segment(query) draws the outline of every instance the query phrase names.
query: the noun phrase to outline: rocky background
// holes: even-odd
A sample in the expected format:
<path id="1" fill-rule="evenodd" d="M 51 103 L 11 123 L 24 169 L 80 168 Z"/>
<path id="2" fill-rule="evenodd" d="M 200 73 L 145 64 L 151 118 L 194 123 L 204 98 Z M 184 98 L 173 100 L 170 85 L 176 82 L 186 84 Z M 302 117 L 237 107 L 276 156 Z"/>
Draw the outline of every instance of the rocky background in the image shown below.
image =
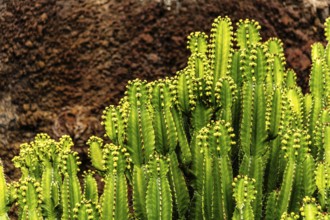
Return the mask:
<path id="1" fill-rule="evenodd" d="M 172 75 L 185 66 L 189 54 L 186 48 L 186 36 L 193 31 L 209 31 L 214 17 L 227 15 L 235 22 L 242 18 L 251 18 L 257 20 L 262 26 L 261 34 L 264 40 L 274 36 L 283 39 L 288 66 L 298 73 L 298 82 L 306 93 L 310 66 L 310 45 L 318 40 L 324 42 L 323 23 L 329 12 L 329 2 L 320 0 L 250 0 L 215 0 L 211 1 L 193 0 L 172 1 L 110 0 L 0 0 L 0 157 L 3 161 L 8 179 L 13 180 L 19 178 L 19 172 L 14 169 L 11 159 L 18 154 L 20 144 L 32 140 L 36 133 L 45 132 L 56 138 L 68 133 L 75 141 L 75 149 L 80 153 L 84 167 L 88 166 L 86 140 L 92 135 L 103 136 L 103 129 L 100 124 L 102 111 L 108 105 L 117 103 L 122 95 L 128 80 L 136 78 L 151 80 Z"/>

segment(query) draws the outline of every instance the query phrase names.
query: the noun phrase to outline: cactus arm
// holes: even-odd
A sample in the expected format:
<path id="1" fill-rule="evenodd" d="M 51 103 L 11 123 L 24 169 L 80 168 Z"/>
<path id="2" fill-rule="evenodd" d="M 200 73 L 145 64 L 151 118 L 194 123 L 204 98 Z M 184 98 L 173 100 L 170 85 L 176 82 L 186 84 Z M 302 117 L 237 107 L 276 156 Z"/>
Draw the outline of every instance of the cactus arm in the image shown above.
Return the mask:
<path id="1" fill-rule="evenodd" d="M 292 192 L 289 206 L 288 211 L 296 212 L 299 211 L 300 205 L 302 204 L 300 204 L 304 196 L 304 181 L 305 177 L 303 176 L 304 174 L 304 170 L 303 164 L 297 162 L 294 177 L 294 181 L 292 187 Z"/>
<path id="2" fill-rule="evenodd" d="M 315 173 L 314 173 L 316 169 L 315 167 L 315 163 L 313 157 L 309 154 L 305 156 L 307 157 L 306 158 L 303 163 L 303 183 L 304 195 L 307 196 L 312 196 L 314 193 L 316 188 L 315 179 Z"/>
<path id="3" fill-rule="evenodd" d="M 241 97 L 242 77 L 240 62 L 241 57 L 239 51 L 235 51 L 233 54 L 232 59 L 232 63 L 231 76 L 233 79 L 236 85 L 237 95 L 237 97 L 233 104 L 232 110 L 232 114 L 233 120 L 232 125 L 234 130 L 235 136 L 235 141 L 237 142 L 239 141 L 239 137 L 241 109 L 242 98 Z M 239 150 L 238 145 L 234 145 L 232 151 L 232 158 L 234 158 L 234 155 L 237 155 Z M 238 167 L 238 165 L 236 164 L 232 166 Z M 232 161 L 236 161 L 238 160 L 234 160 Z"/>
<path id="4" fill-rule="evenodd" d="M 312 61 L 314 61 L 318 59 L 322 59 L 324 57 L 325 53 L 325 51 L 323 45 L 319 42 L 315 43 L 311 46 L 311 57 Z"/>
<path id="5" fill-rule="evenodd" d="M 3 164 L 2 163 L 0 159 L 0 220 L 9 220 L 7 213 L 8 195 L 6 182 L 3 168 Z"/>
<path id="6" fill-rule="evenodd" d="M 213 193 L 213 185 L 214 185 L 213 181 L 212 170 L 213 158 L 209 156 L 209 151 L 208 149 L 204 147 L 203 150 L 204 157 L 203 166 L 205 170 L 204 169 L 203 180 L 202 199 L 203 214 L 203 218 L 207 219 L 211 219 L 212 217 L 212 213 Z"/>
<path id="7" fill-rule="evenodd" d="M 114 144 L 121 145 L 124 143 L 125 133 L 125 124 L 123 120 L 126 116 L 126 110 L 124 105 L 119 106 L 115 107 L 111 105 L 104 110 L 103 113 L 102 117 L 103 121 L 101 124 L 103 124 L 105 128 L 106 134 Z"/>
<path id="8" fill-rule="evenodd" d="M 138 101 L 138 104 L 132 105 L 131 104 L 128 118 L 127 135 L 127 139 L 128 151 L 129 149 L 131 156 L 132 154 L 132 159 L 134 164 L 138 165 L 142 164 L 143 160 L 143 157 L 141 149 L 141 143 L 142 141 L 140 135 L 139 118 L 142 117 L 138 114 L 142 114 L 138 112 L 138 106 L 134 106 L 137 105 L 141 105 L 140 101 Z M 136 91 L 131 91 L 132 95 L 129 95 L 133 98 L 130 98 L 134 100 L 137 98 L 133 96 L 136 94 Z M 131 90 L 136 89 L 133 85 Z M 137 97 L 138 96 L 142 93 L 137 93 Z"/>
<path id="9" fill-rule="evenodd" d="M 233 104 L 237 97 L 237 88 L 235 84 L 235 83 L 231 77 L 227 76 L 227 77 L 220 78 L 216 85 L 215 91 L 218 95 L 216 98 L 218 103 L 221 108 L 220 114 L 220 119 L 221 119 L 227 122 L 232 123 L 232 116 L 233 118 L 232 112 L 232 108 Z"/>
<path id="10" fill-rule="evenodd" d="M 164 82 L 160 81 L 153 85 L 151 102 L 152 106 L 153 106 L 154 112 L 153 116 L 154 120 L 155 141 L 156 149 L 161 154 L 165 155 L 169 152 L 173 151 L 177 144 L 177 133 L 176 128 L 172 114 L 171 109 L 171 99 L 170 92 L 167 86 Z"/>
<path id="11" fill-rule="evenodd" d="M 92 165 L 97 169 L 101 171 L 104 171 L 105 169 L 104 167 L 102 150 L 101 148 L 103 144 L 103 140 L 100 138 L 93 136 L 88 140 L 87 145 L 91 146 L 89 148 L 89 156 L 91 159 Z"/>
<path id="12" fill-rule="evenodd" d="M 324 153 L 324 161 L 329 164 L 330 164 L 330 124 L 325 126 L 324 125 L 323 141 L 322 140 L 323 144 L 322 142 Z"/>
<path id="13" fill-rule="evenodd" d="M 295 72 L 291 69 L 290 68 L 287 72 L 286 84 L 287 88 L 297 88 L 297 78 Z"/>
<path id="14" fill-rule="evenodd" d="M 321 98 L 319 99 L 321 100 L 323 92 L 324 86 L 323 87 L 324 81 L 324 71 L 325 73 L 324 67 L 324 63 L 323 59 L 316 59 L 313 63 L 311 72 L 310 83 L 309 81 L 311 93 L 315 99 Z"/>
<path id="15" fill-rule="evenodd" d="M 194 129 L 194 131 L 198 131 L 202 128 L 207 125 L 211 118 L 213 113 L 211 108 L 207 108 L 203 103 L 198 101 L 194 110 L 192 114 L 192 126 Z"/>
<path id="16" fill-rule="evenodd" d="M 220 211 L 220 218 L 222 217 L 221 214 L 223 211 L 223 217 L 226 218 L 230 219 L 232 215 L 233 209 L 232 188 L 230 183 L 233 181 L 233 176 L 230 158 L 226 155 L 223 155 L 219 160 L 221 161 L 219 161 L 221 168 L 221 191 L 222 197 L 219 197 L 214 200 L 216 200 L 221 201 L 223 208 L 224 209 Z M 218 191 L 220 190 L 216 190 L 214 191 Z"/>
<path id="17" fill-rule="evenodd" d="M 256 85 L 256 91 L 254 99 L 255 103 L 254 106 L 255 108 L 253 118 L 254 116 L 255 127 L 253 127 L 253 132 L 252 147 L 255 143 L 255 147 L 252 150 L 252 154 L 257 156 L 261 156 L 264 155 L 267 149 L 265 142 L 268 136 L 267 129 L 266 131 L 267 125 L 267 123 L 269 123 L 268 119 L 266 117 L 267 112 L 266 111 L 266 102 L 264 93 L 264 89 L 263 85 Z"/>
<path id="18" fill-rule="evenodd" d="M 240 176 L 235 177 L 232 185 L 233 185 L 234 188 L 233 193 L 236 203 L 236 205 L 233 217 L 234 220 L 245 219 L 254 219 L 254 216 L 251 204 L 250 203 L 254 200 L 254 196 L 256 192 L 253 183 L 256 182 L 252 179 L 251 179 L 246 176 L 242 176 L 238 175 Z"/>
<path id="19" fill-rule="evenodd" d="M 52 190 L 54 179 L 54 172 L 53 168 L 49 162 L 44 162 L 44 169 L 42 177 L 42 181 L 41 184 L 43 192 L 43 201 L 44 205 L 43 207 L 45 211 L 47 218 L 48 219 L 53 220 L 51 219 L 56 219 L 55 204 L 55 203 L 53 200 L 56 198 L 52 198 Z"/>
<path id="20" fill-rule="evenodd" d="M 233 206 L 232 189 L 231 184 L 233 181 L 233 172 L 232 163 L 230 159 L 230 153 L 232 152 L 232 148 L 237 142 L 233 141 L 234 137 L 233 129 L 230 123 L 226 123 L 225 121 L 216 121 L 215 124 L 214 131 L 213 135 L 215 136 L 216 150 L 220 155 L 218 155 L 218 159 L 220 164 L 221 174 L 221 190 L 215 189 L 215 191 L 221 191 L 222 196 L 214 199 L 217 200 L 223 200 L 224 218 L 231 218 L 233 210 Z M 220 137 L 217 132 L 221 133 Z M 220 150 L 218 149 L 220 145 Z"/>
<path id="21" fill-rule="evenodd" d="M 276 204 L 278 197 L 277 199 L 278 195 L 276 191 L 274 191 L 270 193 L 269 194 L 267 198 L 266 208 L 265 212 L 264 216 L 265 214 L 265 220 L 272 220 L 276 218 L 274 212 L 274 207 L 277 207 L 277 202 Z"/>
<path id="22" fill-rule="evenodd" d="M 263 85 L 260 85 L 246 82 L 243 86 L 243 91 L 242 116 L 240 138 L 241 136 L 241 146 L 244 153 L 248 155 L 259 156 L 263 156 L 267 149 L 264 145 L 267 138 L 266 122 L 266 102 L 264 94 L 264 89 Z"/>
<path id="23" fill-rule="evenodd" d="M 63 214 L 62 218 L 64 219 L 68 219 L 73 218 L 73 214 L 72 210 L 75 206 L 76 204 L 80 202 L 81 196 L 81 190 L 79 181 L 77 175 L 78 170 L 77 163 L 77 154 L 75 151 L 74 153 L 64 152 L 65 153 L 61 156 L 66 163 L 64 163 L 63 168 L 64 178 L 61 189 L 61 197 L 63 210 Z"/>
<path id="24" fill-rule="evenodd" d="M 76 158 L 73 154 L 69 154 L 68 157 L 67 164 L 68 166 L 69 184 L 70 198 L 72 198 L 71 207 L 74 207 L 75 204 L 79 202 L 80 202 L 81 194 L 81 189 L 79 181 L 77 175 L 78 169 L 77 165 Z"/>
<path id="25" fill-rule="evenodd" d="M 324 25 L 325 29 L 325 31 L 324 29 L 326 39 L 329 43 L 330 39 L 330 19 L 328 18 L 327 18 Z"/>
<path id="26" fill-rule="evenodd" d="M 79 204 L 78 202 L 73 210 L 74 214 L 74 218 L 72 219 L 83 220 L 88 220 L 93 219 L 97 220 L 99 219 L 99 215 L 98 212 L 95 207 L 95 203 L 94 205 L 90 200 L 83 199 Z"/>
<path id="27" fill-rule="evenodd" d="M 255 198 L 251 203 L 251 204 L 255 219 L 261 219 L 262 213 L 263 190 L 263 186 L 264 180 L 263 175 L 264 177 L 264 164 L 263 157 L 258 157 L 256 158 L 252 158 L 252 161 L 250 175 L 256 180 L 254 184 L 255 190 L 256 188 Z"/>
<path id="28" fill-rule="evenodd" d="M 250 155 L 251 148 L 250 150 L 250 144 L 252 141 L 251 127 L 252 121 L 252 117 L 251 117 L 253 109 L 250 107 L 253 106 L 253 99 L 254 87 L 252 87 L 251 83 L 244 83 L 242 89 L 242 114 L 240 130 L 240 142 L 242 151 L 246 154 Z"/>
<path id="29" fill-rule="evenodd" d="M 136 80 L 129 83 L 128 90 L 128 100 L 130 104 L 130 109 L 128 114 L 127 137 L 127 148 L 130 153 L 132 157 L 133 163 L 136 165 L 140 165 L 144 163 L 149 159 L 149 155 L 153 152 L 155 145 L 155 137 L 153 128 L 152 124 L 152 120 L 150 120 L 150 114 L 148 108 L 147 108 L 149 104 L 147 99 L 148 97 L 147 92 L 146 83 L 138 80 Z"/>
<path id="30" fill-rule="evenodd" d="M 95 204 L 99 203 L 98 202 L 98 192 L 97 183 L 94 177 L 93 178 L 94 172 L 90 171 L 89 171 L 84 174 L 84 198 L 87 200 L 91 201 Z"/>
<path id="31" fill-rule="evenodd" d="M 280 137 L 278 137 L 270 143 L 271 148 L 270 153 L 270 158 L 268 164 L 267 170 L 266 171 L 267 175 L 265 183 L 266 187 L 266 191 L 270 193 L 271 192 L 275 189 L 278 184 L 280 178 L 278 177 L 281 175 L 280 162 L 279 157 L 280 159 L 280 154 L 281 150 L 280 145 L 281 145 L 281 141 Z"/>
<path id="32" fill-rule="evenodd" d="M 117 219 L 124 220 L 128 219 L 128 212 L 127 189 L 127 185 L 125 177 L 123 173 L 119 173 L 117 174 L 108 174 L 105 181 L 105 188 L 103 193 L 101 207 L 102 205 L 101 214 L 101 219 L 110 219 L 108 220 Z"/>
<path id="33" fill-rule="evenodd" d="M 79 187 L 80 189 L 79 182 L 79 181 L 77 177 L 73 177 L 65 176 L 62 184 L 61 191 L 61 197 L 63 212 L 62 218 L 65 219 L 69 219 L 73 217 L 73 213 L 72 210 L 75 206 L 76 204 L 80 202 L 80 194 Z"/>
<path id="34" fill-rule="evenodd" d="M 188 208 L 190 200 L 188 190 L 186 183 L 186 181 L 181 170 L 179 169 L 179 165 L 178 160 L 176 155 L 173 151 L 170 155 L 170 159 L 169 166 L 170 164 L 169 175 L 169 180 L 173 197 L 173 201 L 174 201 L 178 216 L 179 219 L 184 219 L 188 210 Z"/>
<path id="35" fill-rule="evenodd" d="M 18 194 L 19 192 L 19 199 L 18 204 L 19 202 L 20 207 L 22 207 L 22 212 L 21 212 L 19 217 L 20 219 L 33 220 L 41 220 L 42 218 L 42 213 L 40 205 L 42 202 L 42 196 L 41 194 L 42 190 L 40 184 L 33 178 L 27 177 L 27 178 L 20 180 L 19 185 Z"/>
<path id="36" fill-rule="evenodd" d="M 313 198 L 306 196 L 303 200 L 303 205 L 301 208 L 301 216 L 302 216 L 304 220 L 308 220 L 321 219 L 322 213 L 321 215 L 320 209 L 321 207 L 316 204 L 316 202 L 315 198 Z"/>
<path id="37" fill-rule="evenodd" d="M 159 158 L 159 156 L 155 155 L 156 158 L 148 165 L 150 176 L 148 183 L 146 195 L 146 207 L 148 219 L 157 219 L 172 220 L 172 206 L 170 185 L 167 178 L 168 169 L 168 164 L 163 158 Z"/>
<path id="38" fill-rule="evenodd" d="M 223 18 L 219 17 L 214 20 L 214 22 L 212 25 L 210 41 L 210 45 L 209 43 L 210 50 L 211 68 L 213 71 L 213 89 L 215 85 L 219 78 L 226 76 L 230 66 L 231 57 L 232 37 L 233 33 L 232 32 L 232 24 L 231 20 L 227 17 Z"/>
<path id="39" fill-rule="evenodd" d="M 68 182 L 68 178 L 69 177 L 65 176 L 63 182 L 61 186 L 61 199 L 62 215 L 62 219 L 65 220 L 70 219 L 70 207 L 69 202 L 70 204 L 69 195 L 69 191 L 65 184 Z"/>
<path id="40" fill-rule="evenodd" d="M 259 31 L 261 28 L 258 22 L 251 20 L 246 19 L 245 21 L 241 20 L 237 23 L 238 29 L 237 27 L 236 38 L 237 44 L 241 49 L 246 48 L 253 44 L 260 42 L 261 38 L 259 32 Z"/>
<path id="41" fill-rule="evenodd" d="M 119 173 L 118 176 L 118 180 L 117 199 L 118 206 L 116 209 L 116 215 L 115 219 L 122 220 L 128 220 L 129 218 L 128 200 L 127 197 L 127 182 L 124 173 Z"/>
<path id="42" fill-rule="evenodd" d="M 210 68 L 207 57 L 203 54 L 199 53 L 195 53 L 191 55 L 188 61 L 188 67 L 191 68 L 191 72 L 192 76 L 196 78 L 196 79 L 200 79 L 200 82 L 197 83 L 201 83 L 202 86 L 205 87 L 205 80 L 204 78 L 210 74 Z M 200 91 L 199 92 L 203 92 L 204 88 L 201 89 L 199 88 L 196 89 Z M 198 96 L 200 96 L 199 93 Z"/>
<path id="43" fill-rule="evenodd" d="M 254 73 L 256 80 L 257 83 L 260 84 L 265 82 L 267 71 L 269 67 L 266 56 L 268 56 L 267 52 L 264 46 L 260 44 L 256 44 L 250 49 L 253 50 L 257 50 L 254 52 L 256 57 L 255 64 Z"/>
<path id="44" fill-rule="evenodd" d="M 226 219 L 231 217 L 232 213 L 232 192 L 231 188 L 232 176 L 232 166 L 229 157 L 231 146 L 234 142 L 232 141 L 233 135 L 233 130 L 230 126 L 230 123 L 226 123 L 222 120 L 211 123 L 199 131 L 196 138 L 196 149 L 194 162 L 193 166 L 194 174 L 196 178 L 194 186 L 195 191 L 193 203 L 193 213 L 191 218 L 198 219 L 203 217 L 206 219 Z"/>
<path id="45" fill-rule="evenodd" d="M 313 156 L 316 156 L 317 151 L 317 147 L 315 145 L 315 137 L 313 133 L 313 130 L 317 124 L 321 111 L 322 108 L 324 104 L 324 99 L 325 75 L 328 74 L 326 69 L 325 64 L 323 59 L 316 59 L 313 63 L 311 72 L 310 81 L 310 83 L 309 81 L 312 98 L 312 104 L 310 116 L 309 130 L 309 134 L 312 138 L 312 152 Z"/>
<path id="46" fill-rule="evenodd" d="M 191 108 L 195 107 L 196 102 L 195 97 L 193 94 L 193 81 L 192 77 L 184 70 L 178 72 L 177 75 L 175 82 L 176 86 L 177 105 L 178 105 L 180 110 L 187 114 L 190 112 Z"/>
<path id="47" fill-rule="evenodd" d="M 303 122 L 304 118 L 303 117 L 304 113 L 303 104 L 303 96 L 301 92 L 301 90 L 296 87 L 294 88 L 292 88 L 287 91 L 287 97 L 289 102 L 290 110 L 292 110 L 292 114 L 295 118 L 296 122 L 299 126 L 301 129 L 303 126 Z"/>
<path id="48" fill-rule="evenodd" d="M 242 81 L 241 68 L 240 62 L 241 58 L 241 51 L 235 50 L 233 53 L 232 57 L 231 66 L 230 76 L 232 77 L 238 88 L 241 88 Z"/>
<path id="49" fill-rule="evenodd" d="M 173 107 L 171 110 L 174 121 L 176 127 L 178 139 L 180 154 L 177 154 L 185 165 L 189 164 L 191 161 L 192 155 L 190 147 L 188 141 L 186 133 L 184 129 L 184 121 L 183 117 L 181 113 L 178 109 Z"/>
<path id="50" fill-rule="evenodd" d="M 283 57 L 284 55 L 283 44 L 281 40 L 277 38 L 271 38 L 265 43 L 268 49 L 271 54 L 278 54 L 282 56 Z"/>
<path id="51" fill-rule="evenodd" d="M 214 161 L 213 169 L 212 174 L 214 178 L 214 189 L 215 189 L 213 193 L 214 194 L 213 205 L 213 219 L 231 219 L 226 214 L 226 212 L 229 212 L 231 216 L 232 209 L 231 211 L 230 211 L 224 207 L 226 202 L 227 202 L 226 199 L 228 198 L 223 197 L 223 190 L 217 190 L 222 188 L 220 187 L 228 187 L 228 186 L 225 181 L 220 180 L 225 175 L 221 173 L 222 171 L 222 166 L 221 161 L 219 158 L 215 158 Z M 230 191 L 229 189 L 227 193 L 231 195 L 232 197 L 232 193 L 231 184 L 229 184 Z"/>
<path id="52" fill-rule="evenodd" d="M 109 151 L 108 160 L 109 167 L 112 167 L 108 171 L 105 182 L 105 188 L 102 196 L 101 203 L 101 219 L 114 219 L 127 220 L 129 217 L 127 190 L 127 181 L 125 176 L 125 172 L 129 164 L 129 155 L 124 147 L 119 147 L 113 144 L 107 145 Z"/>
<path id="53" fill-rule="evenodd" d="M 276 138 L 278 134 L 281 121 L 283 113 L 283 109 L 284 105 L 282 104 L 285 104 L 283 99 L 282 92 L 279 88 L 275 88 L 274 93 L 272 99 L 272 104 L 270 122 L 270 132 L 269 130 L 270 135 L 272 138 Z"/>
<path id="54" fill-rule="evenodd" d="M 161 219 L 160 215 L 160 204 L 159 199 L 160 201 L 159 195 L 160 193 L 158 188 L 157 183 L 154 179 L 150 178 L 147 189 L 147 199 L 146 197 L 147 213 L 148 219 Z"/>
<path id="55" fill-rule="evenodd" d="M 294 160 L 289 160 L 287 164 L 286 168 L 283 175 L 283 180 L 280 191 L 278 201 L 277 219 L 278 217 L 279 219 L 281 215 L 288 210 L 292 189 L 294 178 L 296 166 L 296 164 Z"/>
<path id="56" fill-rule="evenodd" d="M 101 199 L 102 200 L 101 203 L 102 208 L 101 211 L 101 219 L 115 219 L 115 212 L 116 194 L 116 189 L 118 176 L 116 175 L 107 174 L 105 182 L 106 182 L 104 189 L 104 192 Z"/>
<path id="57" fill-rule="evenodd" d="M 329 164 L 325 163 L 319 163 L 316 169 L 315 176 L 315 182 L 317 187 L 318 193 L 318 200 L 323 209 L 325 209 L 328 204 L 329 190 L 329 182 L 327 178 L 323 178 L 328 175 L 329 171 Z"/>
<path id="58" fill-rule="evenodd" d="M 145 200 L 146 196 L 146 177 L 143 170 L 145 168 L 137 166 L 134 166 L 133 171 L 133 204 L 135 212 L 135 213 L 138 219 L 147 219 L 146 208 L 146 204 Z"/>
<path id="59" fill-rule="evenodd" d="M 188 42 L 187 46 L 190 50 L 192 54 L 194 53 L 198 53 L 205 54 L 207 51 L 207 46 L 208 46 L 207 42 L 207 38 L 208 36 L 203 32 L 192 32 L 188 37 Z"/>
<path id="60" fill-rule="evenodd" d="M 192 162 L 192 172 L 195 178 L 193 183 L 194 193 L 190 209 L 191 211 L 190 216 L 189 214 L 189 219 L 193 219 L 198 220 L 203 218 L 202 211 L 202 200 L 203 178 L 204 169 L 203 164 L 203 153 L 201 150 L 202 144 L 202 136 L 203 135 L 199 134 L 195 137 L 196 140 L 192 143 L 195 145 L 192 152 L 193 157 Z M 201 133 L 202 131 L 198 132 Z"/>
<path id="61" fill-rule="evenodd" d="M 312 103 L 313 103 L 312 99 L 312 95 L 310 94 L 306 94 L 304 97 L 304 122 L 305 126 L 309 126 L 310 121 L 309 117 L 312 109 Z"/>

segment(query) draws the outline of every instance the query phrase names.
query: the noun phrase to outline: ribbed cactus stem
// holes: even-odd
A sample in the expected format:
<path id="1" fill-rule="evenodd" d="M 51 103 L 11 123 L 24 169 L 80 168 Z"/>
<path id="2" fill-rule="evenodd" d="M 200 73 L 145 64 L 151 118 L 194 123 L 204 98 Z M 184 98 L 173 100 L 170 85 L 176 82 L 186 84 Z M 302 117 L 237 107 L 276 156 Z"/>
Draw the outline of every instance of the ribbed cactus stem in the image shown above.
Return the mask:
<path id="1" fill-rule="evenodd" d="M 253 202 L 255 198 L 256 191 L 254 187 L 255 180 L 253 179 L 248 178 L 247 176 L 243 176 L 239 175 L 240 176 L 235 177 L 233 182 L 232 185 L 234 189 L 234 191 L 233 195 L 235 199 L 236 203 L 235 212 L 234 210 L 233 220 L 237 220 L 254 219 L 253 208 L 252 210 L 251 202 Z"/>
<path id="2" fill-rule="evenodd" d="M 41 208 L 40 204 L 42 203 L 42 189 L 39 182 L 37 182 L 34 178 L 30 178 L 28 177 L 20 181 L 20 184 L 18 190 L 18 203 L 19 203 L 21 208 L 22 208 L 20 215 L 20 219 L 29 220 L 39 220 L 43 219 L 42 214 Z"/>
<path id="3" fill-rule="evenodd" d="M 7 214 L 7 210 L 8 196 L 7 186 L 4 173 L 2 161 L 0 159 L 0 220 L 9 220 L 9 218 Z"/>
<path id="4" fill-rule="evenodd" d="M 172 197 L 169 182 L 167 178 L 167 174 L 169 169 L 168 163 L 166 159 L 159 156 L 155 154 L 155 157 L 148 165 L 149 178 L 146 195 L 146 203 L 147 219 L 155 219 L 172 220 Z"/>
<path id="5" fill-rule="evenodd" d="M 103 152 L 102 154 L 103 140 L 101 140 L 103 139 L 93 136 L 88 140 L 87 144 L 90 146 L 89 151 L 89 156 L 91 159 L 92 165 L 97 169 L 101 171 L 103 171 L 105 170 L 104 163 Z"/>
<path id="6" fill-rule="evenodd" d="M 305 197 L 303 200 L 303 204 L 300 210 L 301 212 L 301 216 L 302 216 L 304 220 L 311 220 L 318 219 L 322 219 L 322 215 L 320 211 L 321 211 L 321 206 L 317 205 L 316 203 L 316 199 L 314 198 L 309 197 Z"/>
<path id="7" fill-rule="evenodd" d="M 125 174 L 125 172 L 127 169 L 130 161 L 127 161 L 127 153 L 126 149 L 113 145 L 109 145 L 110 152 L 108 162 L 112 164 L 112 170 L 110 170 L 105 178 L 105 185 L 103 194 L 101 200 L 101 219 L 107 219 L 111 220 L 113 219 L 118 220 L 116 219 L 124 220 L 129 219 L 128 213 L 129 213 L 128 207 L 127 184 L 127 180 Z"/>

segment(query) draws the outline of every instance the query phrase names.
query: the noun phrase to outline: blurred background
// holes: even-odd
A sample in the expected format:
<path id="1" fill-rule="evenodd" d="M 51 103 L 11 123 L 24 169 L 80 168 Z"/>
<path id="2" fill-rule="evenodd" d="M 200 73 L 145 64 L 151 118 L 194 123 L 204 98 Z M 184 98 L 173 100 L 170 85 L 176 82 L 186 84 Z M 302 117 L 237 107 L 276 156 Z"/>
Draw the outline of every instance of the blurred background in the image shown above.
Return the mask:
<path id="1" fill-rule="evenodd" d="M 307 86 L 311 61 L 310 56 L 310 45 L 317 41 L 324 42 L 323 24 L 329 13 L 329 0 L 215 0 L 211 1 L 193 0 L 77 0 L 0 0 L 0 157 L 3 161 L 8 179 L 13 180 L 19 178 L 19 173 L 15 170 L 11 160 L 19 151 L 19 145 L 32 140 L 37 133 L 46 132 L 56 139 L 64 134 L 70 135 L 75 143 L 74 150 L 78 151 L 83 162 L 83 166 L 88 167 L 87 148 L 85 143 L 91 135 L 104 136 L 103 128 L 100 123 L 102 112 L 106 106 L 117 103 L 122 95 L 128 80 L 136 78 L 151 80 L 173 75 L 177 71 L 185 67 L 189 54 L 186 48 L 186 38 L 192 31 L 204 31 L 209 34 L 212 21 L 218 16 L 229 16 L 234 24 L 240 19 L 250 18 L 259 22 L 262 26 L 261 33 L 263 40 L 273 37 L 279 37 L 284 44 L 288 67 L 294 69 L 298 76 L 298 82 L 304 92 L 308 92 Z"/>

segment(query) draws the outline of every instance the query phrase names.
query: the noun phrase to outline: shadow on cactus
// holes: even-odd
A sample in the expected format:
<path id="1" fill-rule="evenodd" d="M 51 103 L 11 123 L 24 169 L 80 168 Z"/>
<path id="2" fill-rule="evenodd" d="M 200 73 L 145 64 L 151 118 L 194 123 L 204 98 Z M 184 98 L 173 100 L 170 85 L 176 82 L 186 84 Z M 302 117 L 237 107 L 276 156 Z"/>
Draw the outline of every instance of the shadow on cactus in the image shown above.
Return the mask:
<path id="1" fill-rule="evenodd" d="M 187 66 L 173 77 L 150 82 L 137 79 L 128 83 L 126 92 L 119 105 L 106 108 L 103 114 L 103 123 L 106 133 L 106 140 L 93 136 L 88 140 L 90 158 L 95 169 L 85 173 L 80 183 L 78 176 L 79 159 L 76 152 L 71 151 L 72 141 L 67 135 L 56 141 L 44 134 L 38 135 L 33 142 L 21 145 L 20 155 L 14 158 L 15 166 L 22 171 L 21 180 L 6 184 L 1 163 L 0 165 L 0 219 L 9 219 L 7 213 L 12 205 L 17 206 L 19 219 L 139 219 L 143 220 L 200 219 L 269 219 L 328 219 L 330 208 L 330 82 L 330 47 L 317 43 L 312 46 L 312 66 L 310 80 L 310 94 L 303 95 L 296 83 L 295 72 L 286 68 L 282 44 L 280 40 L 273 38 L 263 42 L 259 33 L 260 26 L 256 21 L 242 20 L 237 23 L 235 33 L 229 17 L 215 19 L 209 36 L 200 32 L 192 33 L 188 38 L 188 48 L 191 53 Z M 99 191 L 95 173 L 103 177 L 104 189 Z M 330 20 L 326 21 L 325 27 L 326 39 L 330 41 Z"/>

